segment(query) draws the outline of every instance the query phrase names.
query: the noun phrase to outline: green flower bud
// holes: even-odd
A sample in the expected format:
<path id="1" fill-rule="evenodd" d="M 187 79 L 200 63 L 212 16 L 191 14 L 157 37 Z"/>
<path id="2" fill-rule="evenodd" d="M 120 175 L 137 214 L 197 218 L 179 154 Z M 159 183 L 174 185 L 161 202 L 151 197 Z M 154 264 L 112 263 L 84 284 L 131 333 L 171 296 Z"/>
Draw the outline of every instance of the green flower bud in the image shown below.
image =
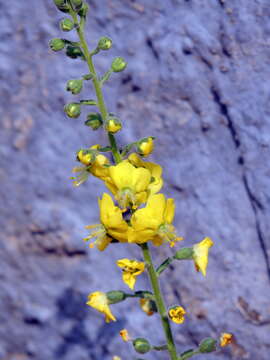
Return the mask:
<path id="1" fill-rule="evenodd" d="M 68 44 L 66 51 L 66 55 L 71 58 L 74 59 L 75 59 L 79 57 L 84 57 L 84 56 L 80 48 L 75 46 L 69 45 Z"/>
<path id="2" fill-rule="evenodd" d="M 81 112 L 81 108 L 79 103 L 68 103 L 64 108 L 65 113 L 71 118 L 78 118 L 80 116 Z"/>
<path id="3" fill-rule="evenodd" d="M 59 51 L 63 49 L 65 47 L 65 43 L 64 40 L 63 40 L 59 38 L 55 38 L 51 40 L 50 39 L 49 45 L 51 49 L 51 50 L 55 51 Z"/>
<path id="4" fill-rule="evenodd" d="M 73 79 L 75 80 L 70 80 L 68 81 L 66 86 L 66 90 L 71 92 L 73 95 L 78 94 L 80 93 L 83 87 L 83 80 L 79 79 Z"/>
<path id="5" fill-rule="evenodd" d="M 200 344 L 199 345 L 199 351 L 202 353 L 208 353 L 212 352 L 216 350 L 216 346 L 217 342 L 215 339 L 211 338 L 207 338 L 203 340 L 202 340 Z"/>
<path id="6" fill-rule="evenodd" d="M 120 291 L 110 291 L 106 293 L 106 294 L 109 304 L 114 304 L 125 300 L 126 298 L 126 294 L 124 292 Z"/>
<path id="7" fill-rule="evenodd" d="M 94 130 L 95 130 L 99 129 L 102 125 L 103 123 L 101 115 L 98 113 L 89 113 L 87 116 L 87 120 L 85 121 L 85 125 L 90 127 Z"/>
<path id="8" fill-rule="evenodd" d="M 66 19 L 62 19 L 60 23 L 60 28 L 61 30 L 66 32 L 70 31 L 74 28 L 74 24 L 72 20 L 68 18 L 64 18 Z"/>
<path id="9" fill-rule="evenodd" d="M 75 11 L 76 10 L 77 12 L 81 10 L 83 6 L 83 1 L 81 0 L 71 0 L 72 5 Z"/>
<path id="10" fill-rule="evenodd" d="M 66 0 L 54 0 L 54 2 L 58 9 L 63 12 L 69 12 L 70 8 L 70 7 Z"/>
<path id="11" fill-rule="evenodd" d="M 136 338 L 133 342 L 133 344 L 135 351 L 141 354 L 144 354 L 150 351 L 151 350 L 151 346 L 149 342 L 146 339 L 142 338 Z"/>
<path id="12" fill-rule="evenodd" d="M 81 9 L 78 13 L 80 17 L 86 17 L 87 13 L 89 9 L 89 8 L 88 4 L 84 3 L 82 8 Z"/>
<path id="13" fill-rule="evenodd" d="M 101 37 L 98 43 L 98 49 L 103 50 L 109 50 L 112 46 L 112 40 L 110 38 L 106 37 L 102 37 L 102 39 Z"/>
<path id="14" fill-rule="evenodd" d="M 117 133 L 122 128 L 122 124 L 120 120 L 115 116 L 109 116 L 106 120 L 105 127 L 106 131 L 110 132 L 111 133 Z"/>
<path id="15" fill-rule="evenodd" d="M 114 59 L 111 65 L 111 68 L 113 72 L 120 72 L 124 70 L 126 68 L 127 64 L 123 58 L 119 57 L 118 57 Z"/>
<path id="16" fill-rule="evenodd" d="M 92 80 L 94 78 L 94 74 L 92 73 L 90 73 L 83 76 L 84 81 L 85 80 Z"/>
<path id="17" fill-rule="evenodd" d="M 193 248 L 183 248 L 179 250 L 175 253 L 174 258 L 174 259 L 181 260 L 192 259 L 193 257 Z"/>

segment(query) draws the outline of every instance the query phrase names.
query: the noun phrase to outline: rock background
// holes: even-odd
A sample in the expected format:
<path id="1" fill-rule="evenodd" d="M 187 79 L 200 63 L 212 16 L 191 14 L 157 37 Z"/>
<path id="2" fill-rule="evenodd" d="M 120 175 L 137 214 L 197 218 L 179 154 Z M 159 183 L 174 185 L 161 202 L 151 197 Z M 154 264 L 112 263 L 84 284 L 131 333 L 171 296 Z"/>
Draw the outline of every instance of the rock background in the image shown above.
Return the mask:
<path id="1" fill-rule="evenodd" d="M 167 195 L 176 197 L 177 208 L 176 224 L 179 234 L 184 236 L 186 245 L 197 242 L 207 235 L 215 240 L 206 280 L 195 272 L 190 262 L 172 265 L 162 283 L 169 304 L 180 303 L 189 311 L 184 325 L 174 327 L 178 347 L 184 350 L 196 345 L 204 336 L 218 336 L 223 330 L 235 333 L 236 344 L 224 351 L 197 359 L 252 359 L 269 360 L 270 302 L 270 244 L 269 237 L 270 194 L 269 169 L 270 109 L 270 0 L 211 0 L 97 0 L 89 1 L 92 10 L 87 29 L 91 45 L 95 44 L 100 35 L 109 35 L 115 41 L 113 50 L 95 59 L 100 72 L 107 69 L 113 56 L 124 56 L 130 64 L 125 72 L 112 77 L 105 90 L 110 110 L 118 113 L 127 126 L 118 140 L 124 143 L 148 135 L 157 136 L 157 147 L 152 159 L 164 165 Z M 76 150 L 101 141 L 101 133 L 86 132 L 81 120 L 66 119 L 61 108 L 73 97 L 64 91 L 66 81 L 87 72 L 85 64 L 50 52 L 47 45 L 50 38 L 60 36 L 58 21 L 62 17 L 50 0 L 1 1 L 1 60 L 0 65 L 1 87 L 0 148 L 1 210 L 0 275 L 1 283 L 0 306 L 0 360 L 108 360 L 118 354 L 123 360 L 136 358 L 134 351 L 119 339 L 118 331 L 125 326 L 135 336 L 145 336 L 157 343 L 163 342 L 158 317 L 148 318 L 138 309 L 136 301 L 129 300 L 112 308 L 119 322 L 106 325 L 101 315 L 85 306 L 87 294 L 94 290 L 126 289 L 121 281 L 119 269 L 113 263 L 122 256 L 141 258 L 136 246 L 113 245 L 104 253 L 88 249 L 81 239 L 86 233 L 84 226 L 98 221 L 96 197 L 105 189 L 96 178 L 77 189 L 72 188 L 69 178 Z M 162 261 L 171 249 L 155 249 L 156 263 Z M 167 358 L 163 353 L 144 356 L 147 360 Z M 148 280 L 141 276 L 137 288 L 148 288 Z M 88 87 L 84 97 L 90 96 Z"/>

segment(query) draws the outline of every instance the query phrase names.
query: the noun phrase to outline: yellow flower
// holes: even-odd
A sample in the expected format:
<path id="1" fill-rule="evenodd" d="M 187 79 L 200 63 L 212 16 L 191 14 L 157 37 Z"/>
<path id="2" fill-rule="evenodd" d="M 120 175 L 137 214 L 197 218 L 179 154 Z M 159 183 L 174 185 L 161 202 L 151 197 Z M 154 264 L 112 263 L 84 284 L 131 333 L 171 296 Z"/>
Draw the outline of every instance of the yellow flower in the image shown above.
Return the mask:
<path id="1" fill-rule="evenodd" d="M 150 171 L 151 175 L 151 182 L 149 186 L 148 187 L 149 195 L 152 195 L 158 192 L 159 192 L 163 185 L 162 172 L 162 168 L 160 165 L 150 162 L 143 161 L 138 155 L 139 154 L 133 153 L 128 157 L 128 161 L 133 165 L 140 168 L 144 168 Z"/>
<path id="2" fill-rule="evenodd" d="M 77 157 L 78 161 L 79 161 L 83 164 L 87 166 L 91 165 L 95 158 L 96 153 L 88 149 L 82 149 L 77 152 Z"/>
<path id="3" fill-rule="evenodd" d="M 105 293 L 97 291 L 98 292 L 94 292 L 88 295 L 88 299 L 87 304 L 105 315 L 105 320 L 107 323 L 112 321 L 116 321 L 116 319 L 113 314 L 112 314 L 110 309 L 109 306 L 108 300 Z"/>
<path id="4" fill-rule="evenodd" d="M 233 335 L 229 333 L 222 333 L 220 339 L 220 346 L 223 347 L 224 347 L 232 343 L 233 339 Z"/>
<path id="5" fill-rule="evenodd" d="M 176 236 L 175 229 L 172 223 L 174 217 L 175 207 L 173 199 L 166 199 L 163 194 L 155 194 L 148 199 L 146 207 L 138 210 L 131 216 L 131 227 L 128 228 L 128 242 L 141 244 L 149 241 L 153 241 L 154 245 L 159 246 L 165 242 L 169 242 L 170 246 L 174 246 L 175 242 L 184 239 Z"/>
<path id="6" fill-rule="evenodd" d="M 142 262 L 138 262 L 135 260 L 130 260 L 125 258 L 117 261 L 117 265 L 122 269 L 122 275 L 124 284 L 125 283 L 132 289 L 133 289 L 136 282 L 136 277 L 141 274 L 144 270 L 146 265 Z"/>
<path id="7" fill-rule="evenodd" d="M 111 360 L 121 360 L 121 358 L 117 356 L 113 356 L 113 359 Z"/>
<path id="8" fill-rule="evenodd" d="M 213 246 L 213 241 L 208 237 L 207 237 L 199 243 L 193 246 L 193 258 L 195 263 L 195 267 L 197 271 L 200 271 L 205 277 L 206 275 L 206 271 L 208 263 L 208 256 L 209 248 Z"/>
<path id="9" fill-rule="evenodd" d="M 122 125 L 119 119 L 115 118 L 116 117 L 112 117 L 108 119 L 105 125 L 106 132 L 107 131 L 111 133 L 115 133 L 122 129 Z"/>
<path id="10" fill-rule="evenodd" d="M 101 223 L 93 225 L 86 226 L 87 229 L 97 229 L 83 240 L 87 241 L 93 238 L 97 238 L 95 242 L 90 244 L 91 249 L 96 244 L 99 250 L 102 251 L 108 246 L 112 239 L 116 239 L 120 242 L 127 242 L 127 235 L 128 225 L 123 219 L 122 213 L 120 209 L 114 205 L 112 198 L 108 194 L 104 193 L 102 199 L 99 199 L 100 217 Z"/>
<path id="11" fill-rule="evenodd" d="M 141 156 L 147 156 L 152 153 L 152 152 L 154 148 L 154 144 L 153 137 L 148 137 L 139 141 L 137 146 L 137 150 Z"/>
<path id="12" fill-rule="evenodd" d="M 104 155 L 100 154 L 99 153 L 91 163 L 89 156 L 89 154 L 83 154 L 83 150 L 80 150 L 77 155 L 79 160 L 86 166 L 80 167 L 74 167 L 72 171 L 73 173 L 77 173 L 76 177 L 72 177 L 74 186 L 78 186 L 85 182 L 88 178 L 90 174 L 90 173 L 94 176 L 99 178 L 104 181 L 109 180 L 110 180 L 109 173 L 109 161 Z"/>
<path id="13" fill-rule="evenodd" d="M 168 313 L 171 320 L 176 323 L 179 324 L 183 323 L 185 320 L 184 316 L 186 313 L 186 312 L 183 307 L 179 306 L 175 306 L 175 307 L 170 308 Z"/>
<path id="14" fill-rule="evenodd" d="M 110 166 L 109 169 L 110 180 L 105 181 L 106 185 L 115 196 L 120 205 L 120 207 L 125 208 L 131 206 L 136 207 L 147 200 L 147 192 L 151 179 L 151 172 L 144 168 L 137 168 L 131 164 L 126 160 L 125 160 L 115 166 Z"/>
<path id="15" fill-rule="evenodd" d="M 131 339 L 127 330 L 128 329 L 122 329 L 119 333 L 123 340 L 123 341 L 127 342 L 131 340 Z"/>

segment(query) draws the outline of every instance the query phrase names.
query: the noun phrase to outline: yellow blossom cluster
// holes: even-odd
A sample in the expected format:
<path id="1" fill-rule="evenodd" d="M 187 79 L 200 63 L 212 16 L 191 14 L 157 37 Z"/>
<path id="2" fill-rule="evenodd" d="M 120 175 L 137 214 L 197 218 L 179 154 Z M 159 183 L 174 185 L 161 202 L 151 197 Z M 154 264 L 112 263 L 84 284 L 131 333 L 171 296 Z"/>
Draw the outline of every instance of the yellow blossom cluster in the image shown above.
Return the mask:
<path id="1" fill-rule="evenodd" d="M 100 145 L 94 145 L 88 150 L 80 150 L 77 154 L 77 158 L 83 166 L 74 168 L 73 172 L 78 174 L 73 184 L 77 186 L 84 182 L 90 174 L 102 180 L 113 196 L 105 192 L 98 201 L 100 212 L 100 223 L 86 226 L 92 232 L 83 240 L 90 241 L 89 245 L 92 249 L 95 245 L 100 251 L 104 251 L 111 242 L 130 243 L 142 244 L 150 241 L 155 247 L 167 243 L 173 247 L 177 241 L 184 240 L 177 235 L 173 223 L 175 211 L 175 204 L 172 198 L 167 199 L 160 191 L 163 185 L 162 172 L 161 166 L 152 162 L 144 161 L 141 156 L 149 154 L 153 148 L 153 141 L 151 137 L 149 140 L 145 140 L 139 145 L 145 150 L 143 154 L 132 153 L 116 165 L 110 163 L 109 159 L 104 155 L 99 153 Z M 145 264 L 136 260 L 120 259 L 116 263 L 122 270 L 123 281 L 133 290 L 138 276 L 145 270 Z M 208 250 L 214 244 L 210 238 L 205 238 L 204 240 L 193 246 L 193 257 L 196 269 L 205 275 L 208 261 Z M 116 317 L 112 315 L 106 295 L 100 291 L 90 294 L 87 304 L 105 314 L 106 322 L 114 321 Z M 181 306 L 170 309 L 168 314 L 170 319 L 179 324 L 183 322 L 185 311 Z M 143 310 L 148 303 L 145 299 L 140 299 Z M 152 311 L 145 311 L 150 315 Z"/>

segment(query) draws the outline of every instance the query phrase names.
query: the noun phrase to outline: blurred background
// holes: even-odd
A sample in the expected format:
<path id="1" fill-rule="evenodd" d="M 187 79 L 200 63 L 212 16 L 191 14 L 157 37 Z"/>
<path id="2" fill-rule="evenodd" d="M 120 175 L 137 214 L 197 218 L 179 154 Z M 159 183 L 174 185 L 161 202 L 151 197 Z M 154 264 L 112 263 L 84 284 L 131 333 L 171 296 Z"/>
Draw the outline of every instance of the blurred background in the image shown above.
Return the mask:
<path id="1" fill-rule="evenodd" d="M 175 223 L 179 235 L 184 236 L 186 246 L 202 240 L 206 236 L 211 236 L 216 244 L 212 249 L 206 278 L 195 272 L 192 262 L 176 263 L 162 275 L 162 285 L 168 305 L 181 304 L 187 311 L 186 322 L 181 325 L 172 324 L 178 347 L 182 351 L 197 345 L 202 338 L 209 336 L 218 337 L 221 332 L 231 332 L 236 336 L 234 345 L 218 353 L 198 357 L 198 359 L 252 359 L 269 360 L 270 344 L 270 242 L 269 238 L 270 222 L 269 142 L 270 138 L 270 8 L 268 0 L 211 0 L 88 0 L 91 9 L 87 29 L 87 37 L 92 49 L 102 35 L 110 36 L 114 43 L 113 49 L 95 58 L 97 69 L 102 73 L 108 69 L 114 56 L 123 56 L 128 62 L 128 68 L 122 73 L 113 75 L 104 88 L 109 110 L 118 114 L 126 126 L 117 139 L 122 145 L 146 136 L 156 136 L 156 150 L 150 159 L 164 166 L 165 195 L 175 197 L 177 206 Z M 68 119 L 63 112 L 63 105 L 77 98 L 65 91 L 65 82 L 88 72 L 85 63 L 67 58 L 63 53 L 53 53 L 48 48 L 49 39 L 62 36 L 57 23 L 65 15 L 57 11 L 52 0 L 0 1 L 1 33 L 0 49 L 1 103 L 0 132 L 0 199 L 1 216 L 0 251 L 0 360 L 111 360 L 115 354 L 124 360 L 140 358 L 165 360 L 166 355 L 161 353 L 137 356 L 130 344 L 123 343 L 117 332 L 125 327 L 133 337 L 146 337 L 156 345 L 164 342 L 158 316 L 148 317 L 139 309 L 138 300 L 129 299 L 112 307 L 118 322 L 106 325 L 101 314 L 85 305 L 88 293 L 94 291 L 127 290 L 115 261 L 122 257 L 142 259 L 137 246 L 113 245 L 102 253 L 95 249 L 89 249 L 82 239 L 87 234 L 84 225 L 98 223 L 97 197 L 106 189 L 98 179 L 90 178 L 87 183 L 77 188 L 72 188 L 71 169 L 76 165 L 75 153 L 79 148 L 98 143 L 107 144 L 103 131 L 92 132 L 83 125 L 87 111 L 78 119 Z M 170 248 L 162 247 L 154 250 L 157 265 L 173 252 Z M 147 276 L 140 276 L 136 289 L 149 289 Z M 91 84 L 85 87 L 83 98 L 92 98 Z M 76 41 L 76 34 L 65 35 Z"/>

